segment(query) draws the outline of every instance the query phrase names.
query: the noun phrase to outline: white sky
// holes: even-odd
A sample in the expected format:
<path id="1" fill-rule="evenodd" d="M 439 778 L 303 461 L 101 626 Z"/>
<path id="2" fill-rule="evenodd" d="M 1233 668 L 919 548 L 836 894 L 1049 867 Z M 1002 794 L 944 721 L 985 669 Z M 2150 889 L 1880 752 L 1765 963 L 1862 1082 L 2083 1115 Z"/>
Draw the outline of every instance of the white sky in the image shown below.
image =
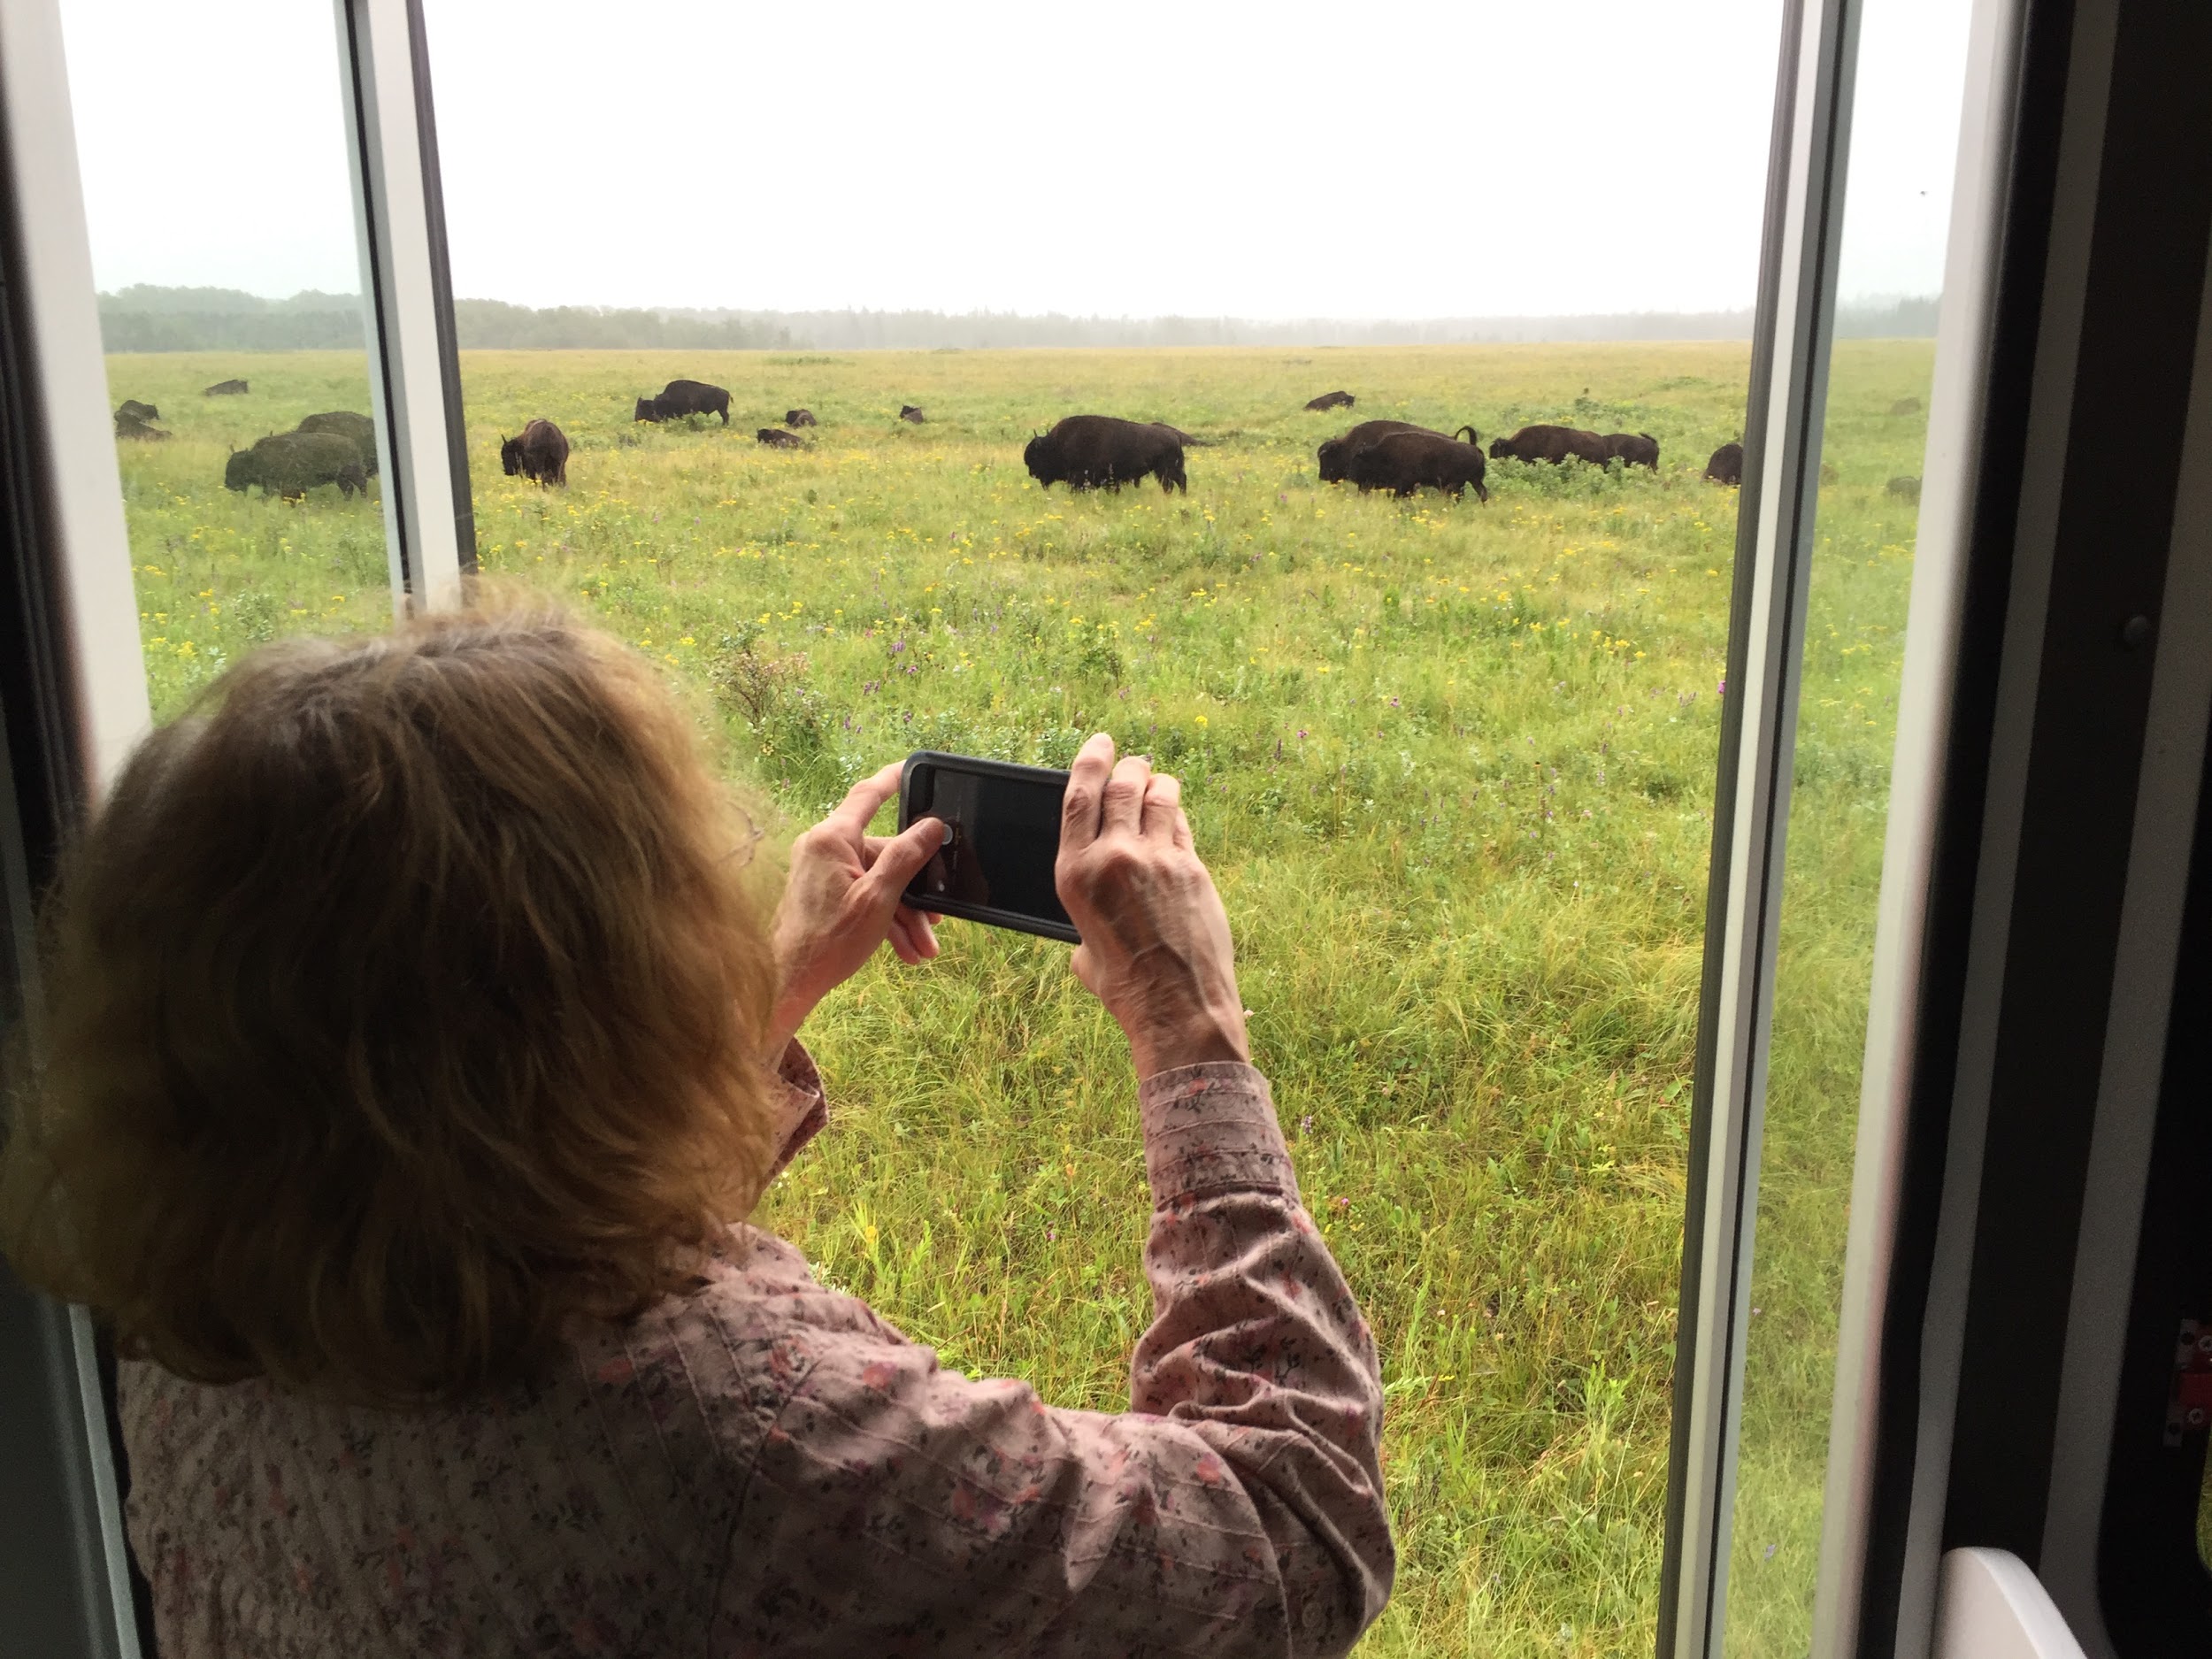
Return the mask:
<path id="1" fill-rule="evenodd" d="M 1128 0 L 1083 8 L 1018 0 L 426 0 L 457 293 L 533 303 L 921 309 L 1392 319 L 1720 308 L 1752 298 L 1780 0 L 1587 0 L 1571 10 L 1515 0 L 1394 0 L 1393 4 Z M 157 0 L 64 0 L 73 91 L 99 285 L 204 283 L 272 295 L 359 288 L 329 0 L 227 0 L 217 8 Z M 1870 0 L 1864 27 L 1844 294 L 1932 293 L 1939 287 L 1968 0 Z"/>

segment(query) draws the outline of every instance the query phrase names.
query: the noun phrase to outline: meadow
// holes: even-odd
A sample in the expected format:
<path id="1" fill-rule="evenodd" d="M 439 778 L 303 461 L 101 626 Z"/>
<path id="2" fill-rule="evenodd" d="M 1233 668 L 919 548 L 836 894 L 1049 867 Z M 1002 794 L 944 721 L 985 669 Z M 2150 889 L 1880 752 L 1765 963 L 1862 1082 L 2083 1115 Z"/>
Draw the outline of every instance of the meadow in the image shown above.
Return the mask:
<path id="1" fill-rule="evenodd" d="M 922 746 L 1059 765 L 1094 728 L 1178 773 L 1233 919 L 1257 1062 L 1271 1077 L 1305 1195 L 1378 1333 L 1388 1402 L 1386 1469 L 1402 1558 L 1396 1597 L 1363 1655 L 1619 1655 L 1649 1650 L 1661 1545 L 1690 1087 L 1737 500 L 1699 477 L 1710 449 L 1741 432 L 1745 347 L 1644 344 L 1358 349 L 823 354 L 464 353 L 464 379 L 482 568 L 557 595 L 664 666 L 778 835 L 788 835 L 866 771 Z M 833 1127 L 769 1194 L 761 1219 L 961 1370 L 1021 1376 L 1056 1403 L 1110 1409 L 1125 1402 L 1125 1356 L 1150 1312 L 1139 1256 L 1148 1215 L 1125 1050 L 1050 942 L 949 923 L 944 956 L 923 971 L 881 960 L 822 1009 L 806 1034 L 831 1082 Z M 1920 469 L 1928 342 L 1839 347 L 1799 747 L 1732 1587 L 1737 1653 L 1804 1651 L 1874 900 L 1916 506 L 1886 486 Z M 322 354 L 111 357 L 111 392 L 159 403 L 174 440 L 119 446 L 151 687 L 165 718 L 237 654 L 280 634 L 385 626 L 391 611 L 377 508 L 321 489 L 296 505 L 223 491 L 224 450 L 319 409 L 367 407 L 359 357 Z M 1491 502 L 1374 498 L 1316 482 L 1312 447 L 1356 419 L 1385 415 L 1491 434 L 1540 419 L 1657 436 L 1659 473 L 1493 465 Z M 1164 419 L 1194 434 L 1188 495 L 1040 492 L 1019 460 L 1030 433 L 1079 410 Z M 503 477 L 496 445 L 534 415 L 556 420 L 573 445 L 565 491 Z M 733 422 L 634 426 L 632 399 L 680 374 L 729 387 Z M 751 433 L 802 403 L 821 419 L 803 450 L 762 449 Z M 1306 399 L 1340 386 L 1360 396 L 1354 412 L 1305 414 Z M 250 372 L 249 398 L 201 399 L 199 387 Z"/>

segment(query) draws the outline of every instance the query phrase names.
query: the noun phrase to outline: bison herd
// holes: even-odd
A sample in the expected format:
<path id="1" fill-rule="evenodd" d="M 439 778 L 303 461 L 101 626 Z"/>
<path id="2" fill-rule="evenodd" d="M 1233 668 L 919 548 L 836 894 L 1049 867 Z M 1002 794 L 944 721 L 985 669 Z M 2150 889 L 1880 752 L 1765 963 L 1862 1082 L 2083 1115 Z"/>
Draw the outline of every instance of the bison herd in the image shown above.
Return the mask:
<path id="1" fill-rule="evenodd" d="M 1457 497 L 1469 489 L 1487 503 L 1486 459 L 1475 427 L 1463 425 L 1449 434 L 1393 419 L 1361 422 L 1317 448 L 1318 480 L 1407 497 L 1425 488 Z M 1028 442 L 1024 457 L 1032 477 L 1045 488 L 1064 481 L 1071 489 L 1110 488 L 1154 476 L 1164 491 L 1188 490 L 1183 449 L 1199 442 L 1165 424 L 1088 414 L 1067 417 Z M 1575 459 L 1602 468 L 1613 462 L 1658 471 L 1659 444 L 1648 433 L 1602 434 L 1563 425 L 1530 425 L 1490 442 L 1486 458 L 1556 465 Z M 1741 446 L 1732 442 L 1716 452 L 1705 476 L 1728 485 L 1740 482 Z M 1355 406 L 1354 394 L 1340 389 L 1315 397 L 1303 406 L 1310 413 Z"/>
<path id="2" fill-rule="evenodd" d="M 1396 419 L 1371 419 L 1321 442 L 1316 452 L 1319 480 L 1409 497 L 1425 488 L 1458 497 L 1470 489 L 1486 504 L 1486 454 L 1474 426 L 1463 425 L 1449 434 Z M 1170 425 L 1079 413 L 1032 437 L 1023 451 L 1026 469 L 1042 488 L 1063 482 L 1071 490 L 1118 488 L 1154 477 L 1164 492 L 1188 491 L 1184 450 L 1204 442 Z M 334 483 L 344 495 L 365 492 L 378 466 L 374 426 L 369 417 L 345 411 L 308 416 L 293 432 L 272 434 L 228 457 L 224 483 L 238 492 L 257 485 L 265 493 L 295 501 L 319 484 Z M 1613 462 L 1658 471 L 1659 442 L 1645 433 L 1604 434 L 1563 425 L 1533 424 L 1490 442 L 1486 459 L 1557 465 L 1574 459 L 1601 469 Z M 570 442 L 553 422 L 533 418 L 518 435 L 500 439 L 502 471 L 542 486 L 565 486 Z M 634 420 L 657 423 L 709 414 L 730 425 L 731 392 L 706 382 L 679 379 L 634 403 Z M 136 442 L 167 439 L 154 405 L 127 399 L 114 412 L 116 437 Z M 757 428 L 756 442 L 772 449 L 805 448 L 798 432 L 820 425 L 810 409 L 787 409 L 780 426 Z M 1742 482 L 1743 446 L 1732 441 L 1712 453 L 1704 479 L 1730 487 Z M 1313 398 L 1303 408 L 1316 413 L 1355 406 L 1355 395 L 1339 388 Z M 248 382 L 228 380 L 205 388 L 208 396 L 242 395 Z M 922 409 L 906 403 L 897 418 L 911 425 L 926 421 Z"/>

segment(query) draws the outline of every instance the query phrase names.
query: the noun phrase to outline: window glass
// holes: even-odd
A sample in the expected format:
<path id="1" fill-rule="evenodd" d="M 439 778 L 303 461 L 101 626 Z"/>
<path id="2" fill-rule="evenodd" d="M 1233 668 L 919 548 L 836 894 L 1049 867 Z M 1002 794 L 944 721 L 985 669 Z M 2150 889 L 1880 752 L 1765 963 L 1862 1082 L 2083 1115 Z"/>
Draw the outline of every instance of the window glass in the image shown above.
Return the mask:
<path id="1" fill-rule="evenodd" d="M 1933 362 L 1934 297 L 1941 280 L 1965 61 L 1968 4 L 1866 0 L 1847 186 L 1838 338 L 1832 355 L 1782 895 L 1726 1614 L 1727 1651 L 1761 1656 L 1809 1651 L 1875 925 Z"/>
<path id="2" fill-rule="evenodd" d="M 734 774 L 796 827 L 868 770 L 922 747 L 1059 765 L 1098 727 L 1179 773 L 1239 933 L 1241 979 L 1309 1203 L 1344 1263 L 1383 1350 L 1401 1577 L 1373 1653 L 1617 1653 L 1649 1646 L 1661 1553 L 1687 1122 L 1737 499 L 1708 462 L 1741 435 L 1778 13 L 1748 3 L 1701 19 L 1623 14 L 1598 35 L 1460 5 L 1417 4 L 1348 38 L 1339 10 L 1290 6 L 1279 24 L 1141 4 L 1109 31 L 1032 7 L 545 10 L 519 31 L 508 7 L 427 4 L 479 541 L 486 571 L 542 585 L 664 665 L 716 727 Z M 1025 1378 L 1056 1403 L 1114 1409 L 1145 1323 L 1143 1171 L 1119 1035 L 1067 973 L 1065 946 L 953 923 L 930 969 L 872 968 L 822 1010 L 806 1034 L 830 1077 L 835 1125 L 777 1186 L 761 1217 L 960 1370 Z M 1612 462 L 1487 459 L 1488 503 L 1321 482 L 1319 445 L 1373 418 L 1494 438 L 1543 422 L 1630 440 Z M 1079 412 L 1165 423 L 1179 432 L 1187 491 L 1044 488 L 1024 462 L 1032 438 Z M 620 130 L 587 143 L 549 111 L 589 111 Z M 1594 113 L 1563 167 L 1561 107 Z M 499 463 L 534 419 L 550 434 Z"/>
<path id="3" fill-rule="evenodd" d="M 230 660 L 278 635 L 389 626 L 391 603 L 374 443 L 337 40 L 331 9 L 277 0 L 243 0 L 212 10 L 124 1 L 63 8 L 65 39 L 150 691 L 157 719 L 172 716 Z"/>

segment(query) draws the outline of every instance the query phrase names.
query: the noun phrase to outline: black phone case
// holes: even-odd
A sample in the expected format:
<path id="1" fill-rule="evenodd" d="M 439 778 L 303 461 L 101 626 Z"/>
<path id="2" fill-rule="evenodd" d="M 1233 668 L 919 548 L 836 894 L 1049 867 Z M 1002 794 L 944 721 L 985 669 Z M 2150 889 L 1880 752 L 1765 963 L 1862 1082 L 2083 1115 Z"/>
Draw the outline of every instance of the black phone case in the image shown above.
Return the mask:
<path id="1" fill-rule="evenodd" d="M 902 764 L 899 798 L 898 827 L 902 833 L 915 821 L 909 781 L 918 763 L 977 775 L 1054 784 L 1064 792 L 1069 775 L 1068 772 L 934 751 L 915 751 Z M 902 897 L 910 908 L 975 921 L 1074 944 L 1080 943 L 1080 935 L 1073 926 L 1025 914 L 940 896 L 919 895 L 910 887 Z"/>

